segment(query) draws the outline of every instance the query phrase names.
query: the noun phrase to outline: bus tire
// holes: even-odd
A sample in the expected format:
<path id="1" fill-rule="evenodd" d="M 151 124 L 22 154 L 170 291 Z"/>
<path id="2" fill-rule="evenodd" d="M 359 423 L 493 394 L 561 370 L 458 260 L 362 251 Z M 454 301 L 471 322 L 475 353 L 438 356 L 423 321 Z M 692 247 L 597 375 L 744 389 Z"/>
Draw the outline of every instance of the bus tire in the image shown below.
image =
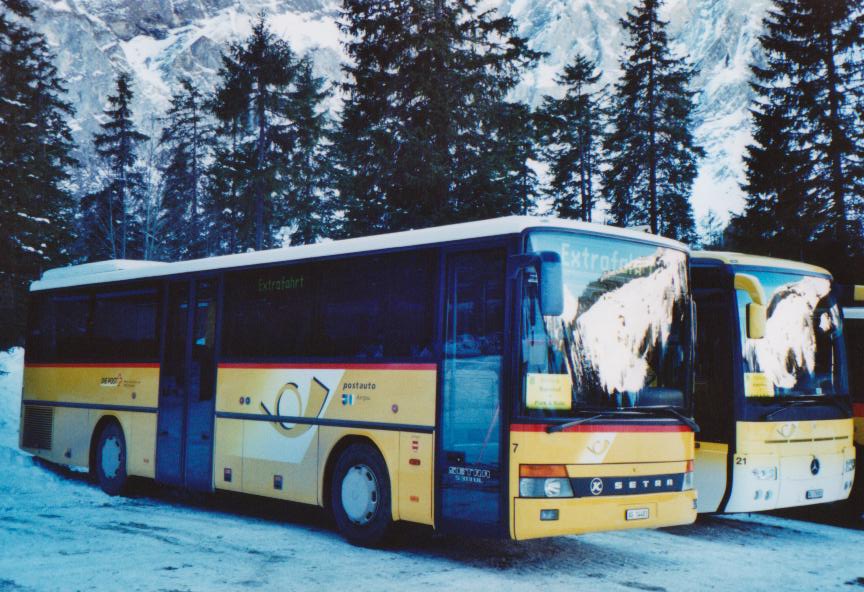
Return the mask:
<path id="1" fill-rule="evenodd" d="M 128 479 L 126 467 L 127 452 L 124 434 L 120 425 L 114 421 L 110 421 L 100 432 L 95 453 L 95 472 L 97 481 L 103 491 L 109 495 L 114 496 L 121 494 L 125 490 Z"/>
<path id="2" fill-rule="evenodd" d="M 389 476 L 385 461 L 377 449 L 368 444 L 353 444 L 342 452 L 334 468 L 330 490 L 331 494 L 330 505 L 334 519 L 341 534 L 352 544 L 362 546 L 377 546 L 385 539 L 392 522 L 391 496 Z"/>

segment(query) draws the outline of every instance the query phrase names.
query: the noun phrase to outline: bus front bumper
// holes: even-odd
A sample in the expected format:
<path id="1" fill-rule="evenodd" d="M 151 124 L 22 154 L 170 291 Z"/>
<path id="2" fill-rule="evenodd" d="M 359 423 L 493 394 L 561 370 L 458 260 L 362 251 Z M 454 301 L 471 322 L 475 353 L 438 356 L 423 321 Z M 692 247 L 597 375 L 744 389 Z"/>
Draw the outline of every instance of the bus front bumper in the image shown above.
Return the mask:
<path id="1" fill-rule="evenodd" d="M 747 464 L 736 465 L 733 471 L 733 490 L 726 507 L 725 512 L 742 512 L 761 511 L 846 500 L 849 496 L 854 476 L 854 468 L 847 471 L 847 463 L 854 464 L 855 460 L 853 448 L 837 454 L 801 455 L 779 457 L 775 455 L 746 455 Z M 756 475 L 759 471 L 752 470 L 755 465 L 773 468 L 776 479 L 759 479 Z"/>
<path id="2" fill-rule="evenodd" d="M 673 526 L 693 523 L 696 518 L 696 490 L 639 495 L 568 498 L 514 498 L 514 516 L 513 535 L 516 540 L 586 533 L 600 531 Z"/>

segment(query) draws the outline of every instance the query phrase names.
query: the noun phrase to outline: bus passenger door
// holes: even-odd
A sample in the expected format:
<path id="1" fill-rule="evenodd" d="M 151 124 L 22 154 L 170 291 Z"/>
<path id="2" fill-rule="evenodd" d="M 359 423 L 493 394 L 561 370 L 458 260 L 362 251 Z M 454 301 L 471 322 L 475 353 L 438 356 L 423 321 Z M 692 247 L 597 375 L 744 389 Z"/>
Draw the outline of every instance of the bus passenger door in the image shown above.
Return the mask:
<path id="1" fill-rule="evenodd" d="M 695 467 L 695 480 L 698 493 L 698 509 L 700 513 L 723 511 L 722 503 L 729 491 L 729 479 L 731 463 L 730 450 L 732 441 L 734 396 L 730 322 L 730 304 L 726 291 L 714 290 L 695 290 L 694 295 L 697 305 L 697 335 L 694 395 L 695 399 L 695 418 L 701 429 L 697 435 Z"/>
<path id="2" fill-rule="evenodd" d="M 215 377 L 216 281 L 208 279 L 194 282 L 172 282 L 168 288 L 163 355 L 160 377 L 160 394 L 157 430 L 156 481 L 202 491 L 212 491 L 213 418 L 214 412 Z"/>
<path id="3" fill-rule="evenodd" d="M 447 531 L 464 531 L 479 535 L 498 535 L 502 526 L 501 488 L 506 481 L 501 475 L 501 397 L 503 356 L 505 351 L 504 317 L 505 253 L 503 249 L 456 253 L 448 256 L 446 268 L 446 326 L 438 446 L 438 528 Z"/>

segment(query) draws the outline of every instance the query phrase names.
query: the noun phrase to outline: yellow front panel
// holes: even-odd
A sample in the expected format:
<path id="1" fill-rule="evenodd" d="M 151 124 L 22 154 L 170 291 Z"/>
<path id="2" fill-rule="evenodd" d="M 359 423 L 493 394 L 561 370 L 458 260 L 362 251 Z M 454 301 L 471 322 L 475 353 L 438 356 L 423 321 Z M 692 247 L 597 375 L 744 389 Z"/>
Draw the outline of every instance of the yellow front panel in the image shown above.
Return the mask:
<path id="1" fill-rule="evenodd" d="M 853 436 L 853 419 L 838 419 L 834 420 L 806 420 L 782 422 L 736 422 L 737 451 L 741 453 L 756 454 L 776 454 L 778 444 L 784 444 L 784 454 L 806 454 L 813 451 L 840 452 L 851 445 Z"/>
<path id="2" fill-rule="evenodd" d="M 219 368 L 217 384 L 217 415 L 214 476 L 217 487 L 314 504 L 324 504 L 324 468 L 334 447 L 345 437 L 366 437 L 380 449 L 390 472 L 394 518 L 426 523 L 432 522 L 433 435 L 412 430 L 416 426 L 431 431 L 435 420 L 436 369 L 434 365 L 311 365 L 257 365 L 225 364 Z M 232 482 L 225 481 L 224 468 L 232 468 Z M 276 489 L 274 480 L 277 476 L 282 478 L 282 490 Z"/>
<path id="3" fill-rule="evenodd" d="M 694 459 L 694 437 L 692 432 L 674 427 L 667 431 L 639 431 L 626 425 L 610 427 L 607 432 L 600 426 L 582 431 L 568 431 L 550 434 L 533 426 L 514 425 L 510 435 L 510 491 L 511 501 L 510 521 L 511 537 L 522 539 L 597 531 L 688 524 L 696 518 L 694 491 L 645 493 L 629 495 L 604 495 L 600 497 L 562 498 L 519 498 L 520 465 L 537 464 L 541 465 L 558 464 L 566 466 L 568 477 L 622 477 L 626 485 L 631 480 L 647 483 L 649 489 L 656 481 L 649 476 L 685 473 L 688 462 Z M 626 520 L 627 509 L 649 509 L 648 519 Z M 545 521 L 540 519 L 540 510 L 559 510 L 559 520 Z"/>
<path id="4" fill-rule="evenodd" d="M 848 497 L 855 470 L 847 471 L 845 467 L 855 459 L 852 419 L 808 420 L 777 422 L 736 422 L 737 449 L 733 459 L 732 490 L 726 512 L 748 512 L 841 500 Z M 772 472 L 776 472 L 776 478 L 769 477 Z"/>
<path id="5" fill-rule="evenodd" d="M 684 492 L 651 494 L 639 496 L 626 496 L 591 499 L 586 498 L 532 499 L 515 498 L 513 506 L 514 525 L 513 537 L 517 540 L 612 530 L 665 527 L 692 523 L 695 519 L 694 505 L 696 494 L 694 490 Z M 625 521 L 626 510 L 639 510 L 648 508 L 651 518 L 644 520 Z M 540 511 L 556 508 L 559 512 L 559 519 L 555 521 L 540 521 Z"/>

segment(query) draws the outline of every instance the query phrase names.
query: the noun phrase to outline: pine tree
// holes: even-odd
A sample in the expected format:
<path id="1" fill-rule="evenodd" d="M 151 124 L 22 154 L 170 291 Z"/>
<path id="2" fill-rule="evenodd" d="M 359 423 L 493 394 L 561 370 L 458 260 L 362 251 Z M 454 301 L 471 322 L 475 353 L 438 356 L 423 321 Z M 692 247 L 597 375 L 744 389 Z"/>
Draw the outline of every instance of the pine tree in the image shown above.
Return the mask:
<path id="1" fill-rule="evenodd" d="M 71 106 L 62 97 L 66 91 L 53 63 L 55 59 L 44 37 L 31 29 L 33 6 L 25 0 L 2 0 L 0 14 L 0 230 L 0 350 L 22 343 L 29 283 L 37 278 L 45 268 L 59 266 L 68 261 L 70 254 L 67 247 L 72 237 L 69 223 L 74 210 L 69 183 L 69 173 L 76 163 L 70 155 L 74 147 L 67 121 L 73 114 Z"/>
<path id="2" fill-rule="evenodd" d="M 326 87 L 324 79 L 314 75 L 311 57 L 306 55 L 297 65 L 294 87 L 290 94 L 291 122 L 285 147 L 289 154 L 288 165 L 286 173 L 289 185 L 289 197 L 285 205 L 288 211 L 284 217 L 292 220 L 293 230 L 290 236 L 290 245 L 308 244 L 327 233 L 333 206 L 332 174 L 328 144 L 331 132 L 328 114 L 321 104 L 332 95 Z"/>
<path id="3" fill-rule="evenodd" d="M 244 115 L 247 102 L 245 90 L 249 83 L 245 80 L 246 73 L 240 63 L 223 54 L 220 72 L 220 82 L 210 105 L 215 121 L 214 137 L 212 142 L 213 158 L 206 175 L 205 186 L 204 222 L 207 254 L 219 254 L 240 252 L 240 231 L 243 214 L 240 208 L 240 197 L 248 180 L 245 173 L 245 159 L 241 142 L 245 127 Z"/>
<path id="4" fill-rule="evenodd" d="M 173 94 L 159 142 L 167 160 L 163 171 L 161 209 L 156 231 L 162 238 L 161 243 L 163 254 L 166 258 L 174 260 L 200 257 L 206 255 L 202 219 L 202 189 L 209 142 L 209 131 L 203 96 L 188 77 L 181 77 L 178 87 Z"/>
<path id="5" fill-rule="evenodd" d="M 663 0 L 642 0 L 620 23 L 630 38 L 621 62 L 622 78 L 616 86 L 612 108 L 611 131 L 603 143 L 609 165 L 603 176 L 603 192 L 616 223 L 622 225 L 648 225 L 653 233 L 685 240 L 693 239 L 695 225 L 689 200 L 693 182 L 697 173 L 697 161 L 705 153 L 695 142 L 692 132 L 693 91 L 688 89 L 695 72 L 685 61 L 672 55 L 666 31 L 667 22 L 660 20 L 658 12 Z"/>
<path id="6" fill-rule="evenodd" d="M 760 38 L 766 66 L 752 65 L 754 98 L 753 108 L 754 140 L 745 157 L 748 200 L 743 215 L 732 222 L 740 246 L 781 256 L 814 260 L 829 264 L 862 253 L 860 214 L 864 197 L 863 141 L 861 127 L 862 95 L 861 75 L 864 70 L 864 3 L 860 0 L 776 0 L 764 23 L 766 33 Z"/>
<path id="7" fill-rule="evenodd" d="M 137 217 L 144 184 L 144 179 L 138 161 L 138 147 L 149 137 L 139 131 L 132 119 L 131 103 L 134 97 L 129 74 L 122 71 L 115 80 L 116 94 L 108 96 L 108 104 L 104 111 L 105 121 L 100 124 L 101 131 L 94 134 L 94 146 L 105 168 L 104 184 L 100 191 L 84 196 L 82 200 L 83 218 L 85 226 L 87 256 L 91 259 L 108 258 L 121 259 L 138 254 L 141 250 L 141 239 Z"/>
<path id="8" fill-rule="evenodd" d="M 243 249 L 261 249 L 277 245 L 280 228 L 293 225 L 292 213 L 285 205 L 291 190 L 288 169 L 296 135 L 292 130 L 293 101 L 291 95 L 297 74 L 297 59 L 287 43 L 275 37 L 269 29 L 262 14 L 245 42 L 232 44 L 223 59 L 220 84 L 217 90 L 214 112 L 220 124 L 217 129 L 224 144 L 216 153 L 214 187 L 230 189 L 234 202 L 230 205 L 221 203 L 224 197 L 214 196 L 213 206 L 219 207 L 238 224 L 238 248 Z"/>
<path id="9" fill-rule="evenodd" d="M 343 234 L 352 235 L 388 230 L 420 227 L 525 210 L 524 191 L 531 179 L 525 166 L 531 151 L 517 135 L 526 131 L 525 109 L 509 105 L 506 99 L 519 80 L 522 70 L 539 58 L 516 33 L 513 19 L 498 16 L 492 11 L 479 11 L 477 0 L 343 0 L 342 27 L 351 63 L 343 67 L 349 79 L 343 87 L 346 97 L 339 139 L 339 190 L 344 211 Z"/>
<path id="10" fill-rule="evenodd" d="M 572 64 L 565 66 L 563 74 L 556 81 L 565 88 L 565 94 L 560 100 L 546 95 L 538 115 L 543 159 L 548 163 L 551 179 L 546 193 L 553 199 L 553 211 L 560 217 L 591 221 L 595 200 L 594 183 L 599 171 L 604 117 L 601 90 L 596 88 L 601 75 L 594 62 L 581 55 L 577 55 Z"/>

